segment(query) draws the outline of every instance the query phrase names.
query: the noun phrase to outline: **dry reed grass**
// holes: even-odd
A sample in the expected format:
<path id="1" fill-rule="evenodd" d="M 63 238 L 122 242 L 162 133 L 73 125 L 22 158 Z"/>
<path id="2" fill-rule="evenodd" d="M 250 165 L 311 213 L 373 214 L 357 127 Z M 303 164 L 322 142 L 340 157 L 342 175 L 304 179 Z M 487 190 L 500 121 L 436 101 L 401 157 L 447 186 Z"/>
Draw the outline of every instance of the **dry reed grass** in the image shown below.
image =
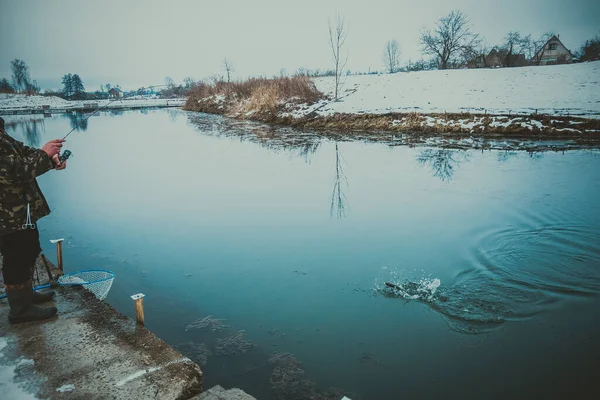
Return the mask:
<path id="1" fill-rule="evenodd" d="M 196 111 L 223 114 L 241 118 L 245 118 L 250 116 L 254 119 L 264 120 L 276 120 L 279 109 L 286 103 L 311 104 L 323 98 L 323 94 L 317 90 L 312 80 L 305 76 L 293 76 L 295 77 L 263 78 L 251 78 L 245 81 L 233 82 L 216 81 L 212 84 L 201 82 L 190 91 L 184 110 Z"/>

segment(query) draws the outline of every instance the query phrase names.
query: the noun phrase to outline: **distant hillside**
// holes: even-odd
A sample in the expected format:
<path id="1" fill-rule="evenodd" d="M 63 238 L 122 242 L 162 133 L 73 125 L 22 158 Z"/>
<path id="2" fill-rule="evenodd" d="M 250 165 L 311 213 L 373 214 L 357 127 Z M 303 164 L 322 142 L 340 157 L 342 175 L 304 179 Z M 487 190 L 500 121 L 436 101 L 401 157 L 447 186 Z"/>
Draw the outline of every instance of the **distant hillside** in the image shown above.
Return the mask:
<path id="1" fill-rule="evenodd" d="M 585 63 L 564 65 L 511 68 L 482 69 L 441 70 L 375 75 L 347 76 L 342 91 L 344 97 L 338 102 L 330 102 L 307 108 L 301 112 L 295 112 L 294 116 L 306 115 L 320 107 L 316 112 L 324 116 L 337 113 L 368 114 L 401 113 L 411 112 L 430 113 L 528 114 L 573 115 L 588 118 L 600 118 L 600 61 Z M 332 97 L 335 78 L 315 78 L 317 89 Z"/>

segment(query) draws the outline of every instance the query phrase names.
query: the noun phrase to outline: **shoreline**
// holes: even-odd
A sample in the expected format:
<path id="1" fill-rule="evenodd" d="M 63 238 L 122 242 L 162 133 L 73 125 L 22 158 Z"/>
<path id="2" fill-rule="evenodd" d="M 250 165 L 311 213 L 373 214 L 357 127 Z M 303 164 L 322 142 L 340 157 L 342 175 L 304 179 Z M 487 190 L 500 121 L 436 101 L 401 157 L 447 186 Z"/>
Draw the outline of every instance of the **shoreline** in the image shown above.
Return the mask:
<path id="1" fill-rule="evenodd" d="M 366 138 L 379 141 L 382 136 L 400 135 L 406 144 L 427 142 L 427 138 L 450 138 L 455 141 L 509 141 L 518 143 L 522 141 L 567 142 L 571 145 L 582 147 L 600 147 L 600 82 L 597 78 L 600 68 L 600 61 L 586 63 L 540 67 L 490 68 L 422 71 L 387 74 L 346 76 L 340 89 L 333 77 L 310 78 L 301 76 L 266 79 L 252 79 L 240 82 L 206 84 L 190 92 L 183 110 L 218 114 L 240 120 L 249 120 L 299 128 L 317 130 L 325 135 L 342 136 L 347 139 Z M 339 99 L 333 98 L 339 92 Z"/>
<path id="2" fill-rule="evenodd" d="M 203 373 L 196 363 L 156 336 L 149 330 L 119 312 L 109 304 L 99 300 L 89 291 L 81 287 L 56 287 L 56 297 L 49 303 L 58 307 L 58 316 L 43 321 L 15 324 L 9 324 L 7 316 L 9 309 L 6 299 L 0 300 L 0 374 L 3 378 L 3 393 L 11 398 L 145 398 L 211 400 L 217 395 L 219 399 L 257 400 L 239 389 L 226 390 L 218 386 L 209 389 L 203 388 Z M 40 258 L 36 261 L 37 277 L 48 276 Z M 46 258 L 53 275 L 58 274 L 58 269 Z M 4 284 L 0 274 L 0 288 Z M 38 283 L 46 283 L 46 278 Z"/>
<path id="3" fill-rule="evenodd" d="M 274 126 L 312 130 L 322 136 L 340 140 L 359 140 L 384 143 L 390 145 L 432 145 L 445 148 L 466 149 L 523 150 L 531 151 L 585 149 L 600 149 L 600 120 L 572 116 L 511 114 L 434 113 L 338 114 L 324 116 L 313 113 L 301 117 L 283 116 L 279 113 L 264 113 L 249 115 L 243 115 L 230 112 L 228 107 L 221 102 L 213 103 L 206 99 L 196 105 L 188 101 L 182 109 L 187 111 L 217 115 L 238 120 L 245 120 L 268 124 Z"/>
<path id="4" fill-rule="evenodd" d="M 128 110 L 144 108 L 153 108 L 180 107 L 185 104 L 186 98 L 160 99 L 134 99 L 130 98 L 120 99 L 71 101 L 52 96 L 6 95 L 0 98 L 0 115 L 46 114 L 74 112 L 92 112 L 100 110 Z"/>

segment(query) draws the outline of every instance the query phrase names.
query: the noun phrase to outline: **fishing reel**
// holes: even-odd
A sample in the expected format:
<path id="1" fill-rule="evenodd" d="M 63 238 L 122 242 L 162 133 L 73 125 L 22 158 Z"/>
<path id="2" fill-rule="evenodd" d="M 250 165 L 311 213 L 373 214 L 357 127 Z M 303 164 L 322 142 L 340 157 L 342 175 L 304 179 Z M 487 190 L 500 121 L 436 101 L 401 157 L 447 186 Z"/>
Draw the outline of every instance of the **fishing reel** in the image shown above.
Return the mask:
<path id="1" fill-rule="evenodd" d="M 72 154 L 72 152 L 68 150 L 64 150 L 64 152 L 60 155 L 59 156 L 59 161 L 60 161 L 62 165 L 62 163 L 68 160 L 68 159 Z"/>

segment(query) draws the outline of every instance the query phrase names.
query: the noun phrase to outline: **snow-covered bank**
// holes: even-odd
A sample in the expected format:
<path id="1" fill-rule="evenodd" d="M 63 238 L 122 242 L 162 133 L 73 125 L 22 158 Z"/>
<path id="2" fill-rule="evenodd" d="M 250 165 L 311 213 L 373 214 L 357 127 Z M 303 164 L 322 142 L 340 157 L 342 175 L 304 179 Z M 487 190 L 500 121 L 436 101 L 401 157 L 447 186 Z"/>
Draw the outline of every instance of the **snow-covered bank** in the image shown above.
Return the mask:
<path id="1" fill-rule="evenodd" d="M 20 95 L 0 94 L 0 114 L 49 111 L 50 112 L 80 110 L 94 110 L 97 108 L 116 109 L 131 108 L 154 107 L 181 107 L 185 102 L 185 98 L 169 99 L 136 99 L 104 100 L 69 101 L 58 97 L 52 96 L 34 96 Z"/>
<path id="2" fill-rule="evenodd" d="M 327 101 L 287 114 L 296 117 L 301 117 L 316 111 L 316 115 L 325 116 L 341 113 L 356 114 L 377 114 L 414 112 L 421 113 L 466 113 L 497 114 L 537 114 L 581 116 L 587 118 L 600 118 L 600 61 L 578 64 L 513 68 L 445 70 L 413 72 L 401 72 L 394 74 L 347 76 L 342 89 L 342 100 L 337 102 Z M 332 97 L 334 86 L 334 78 L 315 78 L 315 84 L 320 91 Z"/>
<path id="3" fill-rule="evenodd" d="M 309 103 L 294 96 L 282 97 L 276 79 L 263 81 L 252 95 L 260 100 L 263 93 L 272 92 L 279 95 L 269 97 L 268 107 L 263 107 L 264 101 L 241 101 L 232 91 L 201 96 L 189 97 L 184 110 L 222 114 L 232 118 L 256 120 L 305 128 L 351 132 L 357 137 L 360 133 L 395 132 L 416 135 L 452 135 L 458 137 L 478 136 L 483 137 L 492 136 L 505 138 L 528 137 L 544 140 L 575 140 L 582 143 L 592 141 L 600 143 L 600 61 L 580 64 L 493 69 L 440 70 L 377 75 L 345 76 L 339 101 L 333 101 L 334 77 L 313 79 L 314 85 L 323 95 Z"/>

